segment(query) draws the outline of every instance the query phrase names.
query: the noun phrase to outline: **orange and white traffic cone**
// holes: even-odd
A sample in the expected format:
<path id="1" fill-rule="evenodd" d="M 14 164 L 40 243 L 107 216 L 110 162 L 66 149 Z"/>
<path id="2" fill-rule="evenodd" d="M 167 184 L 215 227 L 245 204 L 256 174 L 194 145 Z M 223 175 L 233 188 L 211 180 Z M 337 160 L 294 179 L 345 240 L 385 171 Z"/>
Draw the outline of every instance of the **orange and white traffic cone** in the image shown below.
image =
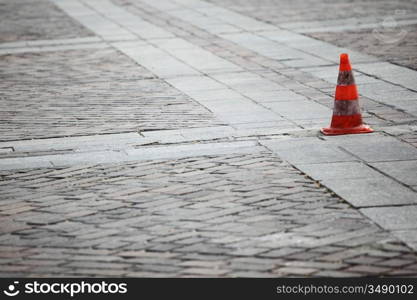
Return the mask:
<path id="1" fill-rule="evenodd" d="M 348 54 L 340 54 L 340 62 L 338 80 L 335 95 L 335 99 L 332 120 L 329 128 L 322 128 L 321 132 L 326 135 L 336 135 L 349 134 L 368 133 L 373 132 L 373 129 L 363 124 L 358 98 L 358 93 L 349 59 Z"/>

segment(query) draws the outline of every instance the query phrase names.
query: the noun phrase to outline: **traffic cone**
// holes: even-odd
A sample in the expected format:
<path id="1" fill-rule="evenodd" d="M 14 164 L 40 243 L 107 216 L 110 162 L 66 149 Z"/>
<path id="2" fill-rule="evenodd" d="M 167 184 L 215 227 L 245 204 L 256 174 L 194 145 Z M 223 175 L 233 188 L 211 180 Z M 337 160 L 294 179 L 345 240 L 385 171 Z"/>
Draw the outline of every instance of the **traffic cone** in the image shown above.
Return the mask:
<path id="1" fill-rule="evenodd" d="M 329 128 L 322 128 L 321 132 L 326 135 L 336 135 L 349 134 L 368 133 L 373 132 L 373 129 L 363 124 L 358 98 L 358 93 L 348 55 L 344 53 L 340 55 L 340 62 L 338 80 L 335 95 L 335 99 L 331 124 Z"/>

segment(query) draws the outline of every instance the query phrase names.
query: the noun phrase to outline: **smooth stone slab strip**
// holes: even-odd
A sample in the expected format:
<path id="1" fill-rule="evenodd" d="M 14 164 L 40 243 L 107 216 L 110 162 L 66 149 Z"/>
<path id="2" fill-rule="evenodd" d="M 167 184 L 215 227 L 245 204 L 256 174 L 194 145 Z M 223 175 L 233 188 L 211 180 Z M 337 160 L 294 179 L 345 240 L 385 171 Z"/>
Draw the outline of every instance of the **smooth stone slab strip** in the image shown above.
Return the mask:
<path id="1" fill-rule="evenodd" d="M 41 46 L 35 46 L 16 48 L 3 48 L 5 49 L 0 48 L 0 55 L 16 54 L 23 53 L 31 53 L 48 52 L 65 51 L 72 50 L 95 49 L 100 49 L 109 48 L 110 46 L 103 42 L 96 42 L 94 43 L 68 44 L 61 45 Z"/>
<path id="2" fill-rule="evenodd" d="M 21 48 L 37 46 L 39 47 L 44 46 L 50 46 L 63 45 L 74 44 L 95 43 L 103 41 L 98 37 L 82 37 L 80 38 L 59 39 L 49 40 L 40 40 L 26 41 L 12 42 L 4 43 L 0 43 L 0 49 L 7 48 Z"/>
<path id="3" fill-rule="evenodd" d="M 264 148 L 259 146 L 253 141 L 242 141 L 240 142 L 229 142 L 166 146 L 154 147 L 145 147 L 138 149 L 128 149 L 113 151 L 95 151 L 80 153 L 61 154 L 30 157 L 10 158 L 0 159 L 0 170 L 9 170 L 33 168 L 41 168 L 60 167 L 87 164 L 96 164 L 113 163 L 131 161 L 138 161 L 164 159 L 176 159 L 188 157 L 213 155 L 217 155 L 241 153 L 256 153 L 264 150 Z"/>

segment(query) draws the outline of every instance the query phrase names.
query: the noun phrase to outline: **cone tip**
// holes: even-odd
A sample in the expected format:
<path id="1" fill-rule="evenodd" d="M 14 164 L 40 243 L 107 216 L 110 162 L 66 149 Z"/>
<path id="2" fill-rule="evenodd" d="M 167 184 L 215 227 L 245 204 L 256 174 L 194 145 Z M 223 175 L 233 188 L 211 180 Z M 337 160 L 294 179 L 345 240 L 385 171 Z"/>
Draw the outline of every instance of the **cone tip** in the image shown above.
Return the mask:
<path id="1" fill-rule="evenodd" d="M 349 57 L 347 53 L 342 53 L 340 56 L 340 63 L 343 64 L 349 63 Z"/>

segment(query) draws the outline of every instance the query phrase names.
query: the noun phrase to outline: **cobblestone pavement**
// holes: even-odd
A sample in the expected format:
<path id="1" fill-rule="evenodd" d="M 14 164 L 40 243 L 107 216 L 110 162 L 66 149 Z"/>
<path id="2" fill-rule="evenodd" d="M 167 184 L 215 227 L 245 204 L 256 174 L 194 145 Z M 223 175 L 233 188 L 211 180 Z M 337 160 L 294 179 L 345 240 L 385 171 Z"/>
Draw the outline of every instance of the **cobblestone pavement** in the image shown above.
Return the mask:
<path id="1" fill-rule="evenodd" d="M 81 37 L 85 37 L 94 35 L 89 30 L 79 25 L 79 23 L 68 17 L 65 13 L 60 10 L 48 0 L 20 0 L 16 1 L 0 0 L 0 42 L 14 42 L 22 40 L 40 40 L 57 39 Z"/>
<path id="2" fill-rule="evenodd" d="M 2 1 L 0 41 L 0 276 L 103 276 L 176 277 L 381 276 L 417 276 L 417 180 L 417 75 L 408 59 L 414 55 L 412 41 L 403 40 L 388 50 L 366 42 L 366 38 L 388 11 L 406 11 L 397 21 L 412 35 L 415 27 L 411 15 L 417 13 L 412 2 L 271 1 L 235 0 L 220 1 L 178 0 L 55 0 L 39 2 L 43 9 L 30 10 L 31 0 L 12 2 Z M 364 120 L 376 130 L 374 134 L 325 137 L 317 132 L 330 122 L 339 54 L 347 50 L 351 57 L 360 94 Z M 388 24 L 380 34 L 386 34 L 395 26 Z M 340 32 L 348 33 L 346 40 L 339 40 Z M 18 15 L 11 14 L 16 7 L 21 9 Z"/>
<path id="3" fill-rule="evenodd" d="M 97 49 L 71 50 L 59 52 L 25 53 L 4 56 L 0 63 L 1 93 L 2 97 L 0 119 L 0 140 L 9 140 L 126 132 L 189 127 L 203 127 L 222 123 L 214 118 L 210 112 L 154 76 L 147 70 L 135 64 L 132 60 L 112 49 Z"/>
<path id="4" fill-rule="evenodd" d="M 407 275 L 417 273 L 417 256 L 346 203 L 267 151 L 254 154 L 200 156 L 175 160 L 157 160 L 139 163 L 91 165 L 54 169 L 42 169 L 2 172 L 2 185 L 9 188 L 1 197 L 2 205 L 1 244 L 10 246 L 0 247 L 3 266 L 2 275 L 17 273 L 22 274 L 61 276 L 85 275 L 170 276 L 264 276 L 297 275 L 358 276 L 366 274 Z"/>

